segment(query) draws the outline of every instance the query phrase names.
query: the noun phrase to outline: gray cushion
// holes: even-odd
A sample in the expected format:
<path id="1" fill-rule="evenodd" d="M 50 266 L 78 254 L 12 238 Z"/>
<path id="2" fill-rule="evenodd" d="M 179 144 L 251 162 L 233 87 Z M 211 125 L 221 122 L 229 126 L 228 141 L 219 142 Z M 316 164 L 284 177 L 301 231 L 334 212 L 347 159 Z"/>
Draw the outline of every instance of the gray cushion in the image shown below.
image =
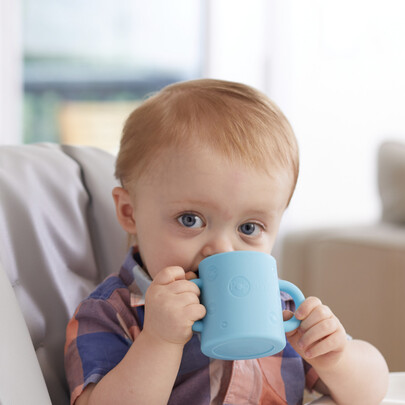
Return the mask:
<path id="1" fill-rule="evenodd" d="M 111 191 L 117 183 L 113 177 L 114 156 L 94 148 L 39 144 L 33 145 L 0 147 L 0 259 L 13 286 L 29 330 L 53 404 L 68 404 L 68 394 L 64 376 L 63 351 L 66 324 L 78 304 L 107 274 L 118 270 L 126 250 L 126 236 L 116 221 Z"/>
<path id="2" fill-rule="evenodd" d="M 382 205 L 382 217 L 384 221 L 399 224 L 405 224 L 405 144 L 398 142 L 385 142 L 380 148 L 379 152 L 378 171 L 378 182 Z"/>

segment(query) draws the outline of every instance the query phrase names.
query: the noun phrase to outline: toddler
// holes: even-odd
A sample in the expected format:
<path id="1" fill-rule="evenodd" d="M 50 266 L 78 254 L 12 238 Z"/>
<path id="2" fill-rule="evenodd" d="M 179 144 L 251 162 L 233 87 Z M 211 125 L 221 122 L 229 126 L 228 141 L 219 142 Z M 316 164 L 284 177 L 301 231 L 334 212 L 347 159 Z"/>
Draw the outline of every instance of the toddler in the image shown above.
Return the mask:
<path id="1" fill-rule="evenodd" d="M 224 81 L 204 79 L 170 85 L 147 100 L 129 116 L 124 128 L 115 173 L 122 186 L 112 190 L 118 221 L 130 236 L 131 248 L 119 272 L 107 278 L 77 309 L 67 328 L 65 352 L 66 373 L 71 392 L 71 403 L 76 405 L 95 404 L 208 404 L 301 404 L 305 387 L 330 394 L 338 404 L 372 405 L 380 402 L 387 388 L 388 373 L 385 361 L 379 352 L 367 342 L 348 339 L 344 328 L 332 311 L 315 297 L 308 297 L 295 313 L 302 322 L 299 328 L 287 334 L 288 342 L 284 350 L 275 356 L 251 360 L 226 361 L 208 358 L 201 353 L 199 338 L 192 331 L 193 322 L 204 317 L 206 310 L 199 300 L 200 290 L 189 280 L 197 278 L 199 261 L 213 254 L 238 250 L 251 250 L 271 253 L 283 214 L 292 196 L 298 176 L 298 148 L 292 129 L 281 111 L 263 94 L 245 85 Z M 283 293 L 280 298 L 286 319 L 294 310 L 290 297 Z"/>

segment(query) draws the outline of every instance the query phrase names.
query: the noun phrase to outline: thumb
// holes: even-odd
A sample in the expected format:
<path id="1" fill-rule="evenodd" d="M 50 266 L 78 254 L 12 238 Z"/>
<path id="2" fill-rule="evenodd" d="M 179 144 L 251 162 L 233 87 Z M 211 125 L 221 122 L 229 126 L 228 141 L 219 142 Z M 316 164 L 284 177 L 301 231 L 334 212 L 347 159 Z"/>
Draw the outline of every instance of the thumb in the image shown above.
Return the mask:
<path id="1" fill-rule="evenodd" d="M 283 321 L 284 321 L 288 320 L 292 318 L 294 314 L 292 311 L 287 310 L 283 310 Z"/>
<path id="2" fill-rule="evenodd" d="M 297 328 L 289 332 L 286 332 L 286 336 L 290 343 L 293 344 L 293 342 L 295 343 L 300 337 L 299 328 Z M 286 321 L 290 319 L 294 316 L 294 313 L 288 310 L 284 310 L 283 313 L 283 321 Z"/>

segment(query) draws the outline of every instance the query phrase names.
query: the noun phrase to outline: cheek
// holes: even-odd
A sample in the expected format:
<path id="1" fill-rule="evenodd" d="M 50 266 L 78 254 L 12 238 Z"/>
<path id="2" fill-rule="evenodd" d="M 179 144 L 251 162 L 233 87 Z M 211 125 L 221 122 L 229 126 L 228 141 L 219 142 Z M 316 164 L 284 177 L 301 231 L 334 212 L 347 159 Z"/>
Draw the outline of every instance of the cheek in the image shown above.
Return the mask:
<path id="1" fill-rule="evenodd" d="M 142 258 L 147 269 L 152 278 L 153 278 L 163 269 L 170 266 L 180 266 L 186 271 L 190 269 L 194 261 L 193 250 L 194 252 L 194 247 L 184 244 L 172 237 L 167 238 L 162 238 L 153 245 L 154 246 L 151 250 L 149 245 L 146 249 L 142 249 L 142 246 L 139 246 Z"/>
<path id="2" fill-rule="evenodd" d="M 144 262 L 144 264 L 153 280 L 157 274 L 165 268 L 171 266 L 182 266 L 182 264 L 176 256 L 174 251 L 170 249 L 166 249 L 165 247 L 161 248 L 155 247 L 157 248 L 152 251 L 149 250 L 143 251 L 140 246 L 141 254 L 142 258 Z"/>
<path id="3" fill-rule="evenodd" d="M 137 236 L 137 243 L 144 265 L 153 279 L 164 267 L 176 265 L 180 265 L 177 258 L 178 247 L 174 240 L 169 236 L 165 235 L 164 230 L 154 232 L 150 229 L 143 229 L 141 227 Z"/>

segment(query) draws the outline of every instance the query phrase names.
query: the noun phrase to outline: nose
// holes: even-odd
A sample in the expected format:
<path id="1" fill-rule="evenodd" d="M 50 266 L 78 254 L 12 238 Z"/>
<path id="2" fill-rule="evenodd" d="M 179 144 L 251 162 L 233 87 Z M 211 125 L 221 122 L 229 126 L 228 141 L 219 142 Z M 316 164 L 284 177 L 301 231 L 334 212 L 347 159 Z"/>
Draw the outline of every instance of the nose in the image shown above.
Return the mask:
<path id="1" fill-rule="evenodd" d="M 231 241 L 230 238 L 225 235 L 215 235 L 206 242 L 203 247 L 201 252 L 204 257 L 207 257 L 216 254 L 220 253 L 229 252 L 235 250 Z"/>

